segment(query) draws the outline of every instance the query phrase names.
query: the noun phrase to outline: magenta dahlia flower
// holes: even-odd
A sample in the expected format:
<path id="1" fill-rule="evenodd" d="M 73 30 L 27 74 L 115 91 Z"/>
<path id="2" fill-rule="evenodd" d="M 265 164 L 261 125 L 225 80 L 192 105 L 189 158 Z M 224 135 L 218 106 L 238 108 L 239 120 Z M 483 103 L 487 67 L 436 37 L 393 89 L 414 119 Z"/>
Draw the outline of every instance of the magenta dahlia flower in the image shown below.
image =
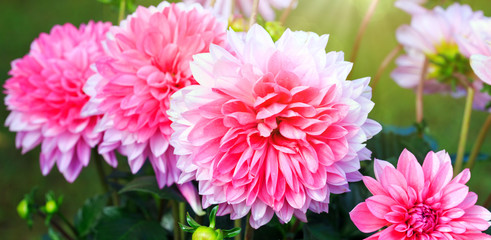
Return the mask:
<path id="1" fill-rule="evenodd" d="M 209 12 L 197 4 L 189 5 L 163 2 L 157 7 L 140 7 L 118 26 L 111 28 L 107 42 L 107 56 L 96 62 L 97 73 L 90 78 L 84 89 L 91 98 L 83 112 L 88 115 L 105 113 L 95 130 L 106 132 L 98 151 L 102 154 L 118 149 L 119 152 L 127 157 L 132 173 L 138 172 L 148 157 L 154 170 L 160 188 L 172 185 L 178 178 L 180 171 L 176 167 L 177 157 L 173 154 L 174 148 L 168 144 L 172 131 L 166 111 L 169 107 L 169 96 L 177 90 L 187 85 L 196 84 L 189 67 L 193 55 L 208 51 L 210 44 L 224 45 L 226 23 L 220 22 Z"/>
<path id="2" fill-rule="evenodd" d="M 375 160 L 375 179 L 364 175 L 363 180 L 366 186 L 373 195 L 358 205 L 350 212 L 350 216 L 355 225 L 363 232 L 368 233 L 385 228 L 366 239 L 395 240 L 414 240 L 418 239 L 438 240 L 442 239 L 481 240 L 491 239 L 491 236 L 481 233 L 490 227 L 491 213 L 483 207 L 475 205 L 478 195 L 470 191 L 466 185 L 470 178 L 470 171 L 466 169 L 452 179 L 453 171 L 449 155 L 444 151 L 428 153 L 422 167 L 411 152 L 404 150 L 399 158 L 396 169 L 387 161 Z"/>
<path id="3" fill-rule="evenodd" d="M 251 211 L 250 223 L 255 228 L 265 225 L 276 214 L 282 222 L 288 222 L 293 215 L 306 222 L 305 212 L 309 209 L 315 212 L 328 212 L 329 193 L 341 193 L 349 191 L 348 182 L 360 180 L 360 160 L 370 159 L 370 151 L 365 148 L 365 141 L 381 130 L 380 124 L 366 117 L 374 105 L 371 101 L 371 90 L 368 84 L 369 78 L 346 81 L 353 64 L 343 61 L 343 52 L 325 52 L 328 35 L 319 36 L 314 33 L 286 31 L 276 43 L 262 27 L 254 25 L 245 36 L 232 31 L 228 31 L 228 40 L 231 46 L 229 51 L 219 46 L 212 45 L 209 53 L 196 55 L 191 65 L 193 75 L 200 85 L 188 86 L 175 93 L 171 99 L 171 107 L 168 112 L 173 122 L 171 126 L 175 131 L 171 138 L 171 143 L 179 156 L 178 166 L 182 171 L 180 181 L 185 182 L 195 178 L 199 183 L 199 192 L 203 197 L 203 206 L 207 207 L 213 204 L 220 204 L 220 215 L 231 213 L 231 219 L 241 218 Z"/>
<path id="4" fill-rule="evenodd" d="M 232 13 L 243 14 L 248 17 L 251 15 L 252 10 L 253 0 L 216 0 L 213 7 L 222 17 L 228 18 Z M 266 21 L 275 21 L 275 9 L 279 10 L 288 8 L 290 4 L 290 0 L 260 0 L 258 8 L 259 13 Z M 199 3 L 206 7 L 210 7 L 212 0 L 183 0 L 183 2 L 190 3 Z M 231 11 L 234 6 L 236 11 Z"/>
<path id="5" fill-rule="evenodd" d="M 82 108 L 89 98 L 82 90 L 84 84 L 90 76 L 94 73 L 90 66 L 99 57 L 104 55 L 101 43 L 110 27 L 110 23 L 90 22 L 86 25 L 82 24 L 79 29 L 68 23 L 62 26 L 56 25 L 49 34 L 43 33 L 33 42 L 29 53 L 25 56 L 12 62 L 12 68 L 9 73 L 11 77 L 4 84 L 6 96 L 5 103 L 11 112 L 5 123 L 11 131 L 17 132 L 16 145 L 24 153 L 41 144 L 40 162 L 42 174 L 47 175 L 56 163 L 59 170 L 69 182 L 74 182 L 83 167 L 88 165 L 91 153 L 91 148 L 95 147 L 100 141 L 102 133 L 95 133 L 93 130 L 101 116 L 82 117 L 80 113 Z M 106 155 L 107 160 L 114 160 L 114 156 L 109 151 Z"/>
<path id="6" fill-rule="evenodd" d="M 467 5 L 461 5 L 456 3 L 445 9 L 437 7 L 432 10 L 425 10 L 424 13 L 414 14 L 410 25 L 403 25 L 397 31 L 396 35 L 398 40 L 405 48 L 406 54 L 399 57 L 396 61 L 397 67 L 391 74 L 392 78 L 402 87 L 415 89 L 420 81 L 423 70 L 425 58 L 429 61 L 428 67 L 426 73 L 424 87 L 426 93 L 433 93 L 437 92 L 450 93 L 465 93 L 465 88 L 455 75 L 458 74 L 461 76 L 472 77 L 472 72 L 469 62 L 469 57 L 459 49 L 457 38 L 466 37 L 472 34 L 470 25 L 471 21 L 479 19 L 486 19 L 480 11 L 473 12 L 471 8 Z"/>

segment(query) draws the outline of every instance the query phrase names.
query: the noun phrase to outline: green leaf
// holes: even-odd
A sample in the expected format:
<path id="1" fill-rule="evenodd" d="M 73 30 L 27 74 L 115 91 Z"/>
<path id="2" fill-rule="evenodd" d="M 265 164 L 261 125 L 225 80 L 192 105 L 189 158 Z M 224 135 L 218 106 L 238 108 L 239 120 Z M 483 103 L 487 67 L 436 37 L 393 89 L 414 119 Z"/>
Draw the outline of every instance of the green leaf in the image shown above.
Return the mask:
<path id="1" fill-rule="evenodd" d="M 234 237 L 239 234 L 240 234 L 241 230 L 240 226 L 235 228 L 227 230 L 222 230 L 223 234 L 223 237 L 226 238 L 230 238 Z"/>
<path id="2" fill-rule="evenodd" d="M 197 229 L 196 228 L 188 226 L 186 226 L 180 223 L 178 223 L 180 227 L 182 230 L 190 233 L 195 233 L 193 232 Z"/>
<path id="3" fill-rule="evenodd" d="M 99 222 L 95 228 L 95 239 L 102 240 L 126 240 L 135 239 L 158 240 L 163 240 L 167 239 L 167 233 L 158 221 L 152 221 L 145 219 L 138 215 L 127 213 L 123 210 L 116 207 L 106 207 L 103 211 L 103 215 Z"/>
<path id="4" fill-rule="evenodd" d="M 49 239 L 54 240 L 62 240 L 58 233 L 55 231 L 50 227 L 48 230 L 48 233 Z"/>
<path id="5" fill-rule="evenodd" d="M 162 188 L 164 189 L 159 189 L 158 185 L 154 176 L 145 176 L 136 178 L 124 186 L 119 192 L 121 194 L 127 192 L 138 192 L 154 194 L 161 199 L 167 199 L 171 200 L 184 201 L 182 197 L 177 191 L 170 187 Z"/>
<path id="6" fill-rule="evenodd" d="M 215 228 L 215 224 L 216 214 L 219 206 L 218 205 L 214 207 L 211 211 L 209 216 L 209 220 L 210 224 L 209 227 L 211 228 Z"/>
<path id="7" fill-rule="evenodd" d="M 79 236 L 83 237 L 90 233 L 94 226 L 95 226 L 102 215 L 104 207 L 107 203 L 107 195 L 97 195 L 97 196 L 87 199 L 83 206 L 78 211 L 75 217 L 74 224 L 79 234 Z"/>
<path id="8" fill-rule="evenodd" d="M 428 152 L 437 148 L 436 143 L 430 137 L 424 134 L 421 137 L 415 127 L 404 128 L 391 126 L 384 126 L 382 132 L 373 137 L 371 140 L 367 141 L 367 148 L 372 151 L 372 157 L 379 159 L 386 160 L 392 158 L 398 159 L 399 156 L 404 149 L 407 149 L 415 155 L 418 160 L 422 161 Z"/>
<path id="9" fill-rule="evenodd" d="M 194 220 L 190 215 L 191 214 L 187 213 L 186 218 L 186 220 L 189 225 L 190 226 L 194 228 L 197 228 L 201 226 L 201 225 Z"/>

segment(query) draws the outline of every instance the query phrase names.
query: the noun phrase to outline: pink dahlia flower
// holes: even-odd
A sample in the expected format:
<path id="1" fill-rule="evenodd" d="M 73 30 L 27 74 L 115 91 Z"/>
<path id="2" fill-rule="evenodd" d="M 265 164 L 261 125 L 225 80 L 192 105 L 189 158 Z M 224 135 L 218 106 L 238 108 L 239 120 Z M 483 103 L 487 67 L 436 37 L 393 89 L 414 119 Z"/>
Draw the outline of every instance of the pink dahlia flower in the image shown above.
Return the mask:
<path id="1" fill-rule="evenodd" d="M 351 219 L 362 232 L 368 233 L 385 228 L 366 239 L 393 240 L 391 239 L 406 240 L 426 239 L 431 240 L 447 239 L 478 240 L 491 239 L 491 236 L 481 233 L 490 227 L 491 213 L 483 207 L 475 205 L 478 195 L 470 191 L 466 185 L 470 177 L 470 171 L 466 169 L 452 179 L 453 173 L 450 157 L 444 151 L 428 153 L 421 167 L 414 155 L 405 149 L 399 158 L 396 169 L 387 161 L 376 160 L 374 169 L 376 179 L 364 176 L 363 181 L 373 195 L 355 207 L 350 213 Z"/>
<path id="2" fill-rule="evenodd" d="M 243 14 L 248 17 L 251 15 L 252 10 L 253 0 L 216 0 L 215 4 L 213 7 L 218 13 L 220 15 L 226 18 L 228 18 L 232 13 Z M 290 0 L 260 0 L 258 8 L 259 13 L 266 21 L 275 21 L 275 9 L 286 9 L 290 4 Z M 211 0 L 183 0 L 184 2 L 191 3 L 199 3 L 206 7 L 210 7 Z M 232 12 L 232 7 L 235 7 L 236 12 Z"/>
<path id="3" fill-rule="evenodd" d="M 160 187 L 173 185 L 181 172 L 176 167 L 177 157 L 173 154 L 174 150 L 169 144 L 169 139 L 172 132 L 169 119 L 166 113 L 169 107 L 169 96 L 182 87 L 196 83 L 190 71 L 189 64 L 194 54 L 207 52 L 210 44 L 224 45 L 226 23 L 219 22 L 210 12 L 205 10 L 199 5 L 171 4 L 163 2 L 157 7 L 140 7 L 118 26 L 111 28 L 106 50 L 107 56 L 96 63 L 97 74 L 93 75 L 85 86 L 86 93 L 92 97 L 84 109 L 84 115 L 105 113 L 95 130 L 107 131 L 98 150 L 102 154 L 118 149 L 121 154 L 127 156 L 132 173 L 138 172 L 148 157 L 154 170 Z"/>
<path id="4" fill-rule="evenodd" d="M 92 148 L 100 142 L 102 133 L 95 133 L 93 130 L 101 116 L 82 117 L 80 113 L 82 108 L 89 98 L 82 90 L 84 84 L 94 72 L 89 67 L 99 57 L 104 55 L 101 43 L 105 38 L 106 33 L 110 27 L 110 23 L 90 22 L 86 25 L 82 24 L 79 29 L 68 23 L 62 26 L 56 25 L 49 34 L 43 33 L 32 43 L 30 52 L 25 56 L 12 62 L 11 76 L 4 85 L 6 96 L 5 103 L 11 112 L 7 119 L 6 124 L 11 131 L 17 132 L 16 145 L 24 153 L 41 144 L 40 162 L 42 174 L 47 175 L 56 162 L 59 170 L 69 182 L 74 182 L 83 167 L 88 165 Z M 107 153 L 106 158 L 111 159 L 111 153 Z"/>
<path id="5" fill-rule="evenodd" d="M 212 45 L 209 53 L 196 55 L 191 65 L 193 75 L 200 85 L 188 86 L 175 93 L 171 99 L 171 107 L 168 112 L 173 122 L 171 126 L 175 131 L 171 138 L 171 143 L 179 156 L 178 166 L 182 171 L 180 181 L 185 182 L 195 178 L 199 183 L 199 192 L 203 197 L 204 208 L 214 204 L 220 204 L 220 215 L 231 213 L 231 219 L 241 218 L 251 211 L 250 223 L 255 228 L 265 225 L 276 214 L 282 222 L 288 222 L 293 215 L 306 222 L 306 211 L 310 209 L 315 212 L 328 212 L 329 193 L 341 193 L 349 191 L 348 182 L 360 180 L 360 160 L 370 159 L 370 151 L 365 148 L 365 141 L 381 130 L 380 125 L 366 117 L 373 107 L 369 78 L 347 81 L 346 78 L 352 67 L 351 63 L 343 61 L 343 52 L 325 52 L 328 35 L 319 36 L 314 33 L 286 31 L 276 43 L 262 27 L 254 25 L 245 36 L 232 31 L 228 31 L 228 40 L 231 46 L 229 51 L 219 46 Z"/>
<path id="6" fill-rule="evenodd" d="M 471 35 L 472 33 L 470 26 L 471 20 L 481 19 L 485 19 L 481 11 L 473 12 L 471 8 L 467 5 L 461 5 L 456 3 L 445 9 L 437 7 L 432 10 L 428 10 L 423 13 L 414 15 L 410 25 L 403 25 L 397 31 L 396 35 L 399 42 L 404 46 L 407 53 L 396 60 L 397 67 L 391 74 L 392 78 L 402 87 L 415 89 L 420 81 L 423 70 L 425 58 L 429 60 L 428 68 L 425 77 L 424 89 L 426 93 L 430 93 L 441 92 L 448 93 L 456 91 L 457 93 L 461 92 L 465 89 L 454 75 L 456 73 L 465 76 L 472 76 L 472 71 L 469 64 L 469 60 L 464 53 L 460 51 L 457 42 L 457 38 Z M 457 86 L 455 90 L 452 86 Z"/>

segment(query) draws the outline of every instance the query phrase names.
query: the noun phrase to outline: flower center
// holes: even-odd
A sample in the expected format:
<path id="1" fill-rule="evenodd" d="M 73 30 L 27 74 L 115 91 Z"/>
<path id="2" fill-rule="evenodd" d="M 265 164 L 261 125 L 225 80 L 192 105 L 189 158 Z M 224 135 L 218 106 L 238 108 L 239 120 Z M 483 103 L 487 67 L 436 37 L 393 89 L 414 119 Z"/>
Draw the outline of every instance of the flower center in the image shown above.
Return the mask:
<path id="1" fill-rule="evenodd" d="M 436 226 L 438 221 L 438 213 L 434 210 L 426 205 L 422 204 L 419 204 L 414 207 L 408 212 L 409 216 L 409 219 L 407 223 L 409 227 L 414 231 L 420 233 L 425 233 L 432 232 Z"/>
<path id="2" fill-rule="evenodd" d="M 469 77 L 472 73 L 470 65 L 469 59 L 464 56 L 460 53 L 457 45 L 453 43 L 449 43 L 443 42 L 442 44 L 436 47 L 437 53 L 435 54 L 428 54 L 427 57 L 429 61 L 429 69 L 427 77 L 429 79 L 435 79 L 442 83 L 446 83 L 451 85 L 454 89 L 457 86 L 464 86 L 469 84 L 473 79 Z"/>

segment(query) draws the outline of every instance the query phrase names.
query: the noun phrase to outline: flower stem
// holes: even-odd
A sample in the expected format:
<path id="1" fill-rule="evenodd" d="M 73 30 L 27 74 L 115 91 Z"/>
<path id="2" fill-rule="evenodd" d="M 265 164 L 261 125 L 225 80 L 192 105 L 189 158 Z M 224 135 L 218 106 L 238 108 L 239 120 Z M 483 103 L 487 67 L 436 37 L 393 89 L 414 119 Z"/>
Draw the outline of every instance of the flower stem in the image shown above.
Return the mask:
<path id="1" fill-rule="evenodd" d="M 185 218 L 186 212 L 186 203 L 184 202 L 180 202 L 178 203 L 179 211 L 179 221 L 180 223 L 184 223 L 186 222 Z M 184 231 L 180 229 L 180 239 L 184 240 L 185 238 L 185 233 Z"/>
<path id="2" fill-rule="evenodd" d="M 234 227 L 238 227 L 240 228 L 242 224 L 242 219 L 237 219 L 235 220 L 234 221 Z M 237 234 L 234 238 L 234 240 L 242 240 L 241 234 Z"/>
<path id="3" fill-rule="evenodd" d="M 244 238 L 246 240 L 253 240 L 254 238 L 254 227 L 253 229 L 250 225 L 249 218 L 250 220 L 250 214 L 248 214 L 246 222 L 246 226 Z"/>
<path id="4" fill-rule="evenodd" d="M 461 171 L 463 163 L 463 159 L 464 155 L 468 132 L 469 128 L 471 115 L 472 111 L 472 104 L 474 97 L 474 90 L 471 86 L 467 90 L 467 95 L 464 113 L 459 142 L 456 160 L 454 170 L 454 175 L 456 175 Z"/>
<path id="5" fill-rule="evenodd" d="M 372 92 L 374 91 L 382 75 L 385 71 L 388 66 L 392 61 L 398 54 L 403 48 L 404 47 L 400 44 L 399 44 L 392 50 L 389 53 L 382 62 L 377 71 L 376 74 L 371 82 Z"/>
<path id="6" fill-rule="evenodd" d="M 259 0 L 254 0 L 253 3 L 252 10 L 249 22 L 249 28 L 256 23 L 256 21 L 258 9 Z"/>
<path id="7" fill-rule="evenodd" d="M 363 19 L 359 29 L 352 49 L 352 53 L 350 58 L 350 62 L 355 62 L 361 42 L 365 31 L 372 17 L 379 2 L 379 0 L 372 0 L 372 1 Z"/>
<path id="8" fill-rule="evenodd" d="M 418 84 L 416 92 L 416 123 L 421 124 L 423 121 L 424 116 L 423 105 L 423 96 L 424 84 L 427 72 L 429 61 L 427 58 L 425 58 L 422 71 L 420 78 L 420 82 Z"/>
<path id="9" fill-rule="evenodd" d="M 284 26 L 287 19 L 290 13 L 293 8 L 293 7 L 297 1 L 298 0 L 291 0 L 289 5 L 283 12 L 280 18 L 280 24 Z"/>
<path id="10" fill-rule="evenodd" d="M 59 212 L 57 214 L 60 218 L 70 229 L 75 236 L 78 236 L 78 232 L 74 226 L 68 221 L 64 215 Z"/>
<path id="11" fill-rule="evenodd" d="M 93 155 L 95 156 L 95 164 L 99 178 L 101 185 L 105 193 L 109 192 L 109 187 L 107 182 L 105 178 L 106 178 L 106 176 L 102 162 L 103 161 L 102 156 L 97 153 L 97 151 L 93 151 Z"/>
<path id="12" fill-rule="evenodd" d="M 179 222 L 179 209 L 178 202 L 175 200 L 171 200 L 172 208 L 172 213 L 174 221 L 173 238 L 175 240 L 180 240 L 180 230 L 178 222 Z"/>
<path id="13" fill-rule="evenodd" d="M 57 230 L 62 234 L 65 239 L 70 240 L 74 240 L 74 238 L 69 235 L 54 219 L 51 219 L 49 223 Z M 43 212 L 39 211 L 40 216 L 44 219 L 46 219 L 46 215 Z"/>
<path id="14" fill-rule="evenodd" d="M 126 7 L 126 0 L 120 0 L 120 1 L 119 11 L 118 22 L 120 22 L 124 19 L 125 15 Z"/>
<path id="15" fill-rule="evenodd" d="M 491 126 L 491 114 L 489 114 L 482 127 L 477 138 L 473 148 L 469 157 L 468 164 L 467 162 L 466 168 L 472 169 L 478 154 L 479 154 L 480 150 L 485 139 L 488 131 Z"/>

